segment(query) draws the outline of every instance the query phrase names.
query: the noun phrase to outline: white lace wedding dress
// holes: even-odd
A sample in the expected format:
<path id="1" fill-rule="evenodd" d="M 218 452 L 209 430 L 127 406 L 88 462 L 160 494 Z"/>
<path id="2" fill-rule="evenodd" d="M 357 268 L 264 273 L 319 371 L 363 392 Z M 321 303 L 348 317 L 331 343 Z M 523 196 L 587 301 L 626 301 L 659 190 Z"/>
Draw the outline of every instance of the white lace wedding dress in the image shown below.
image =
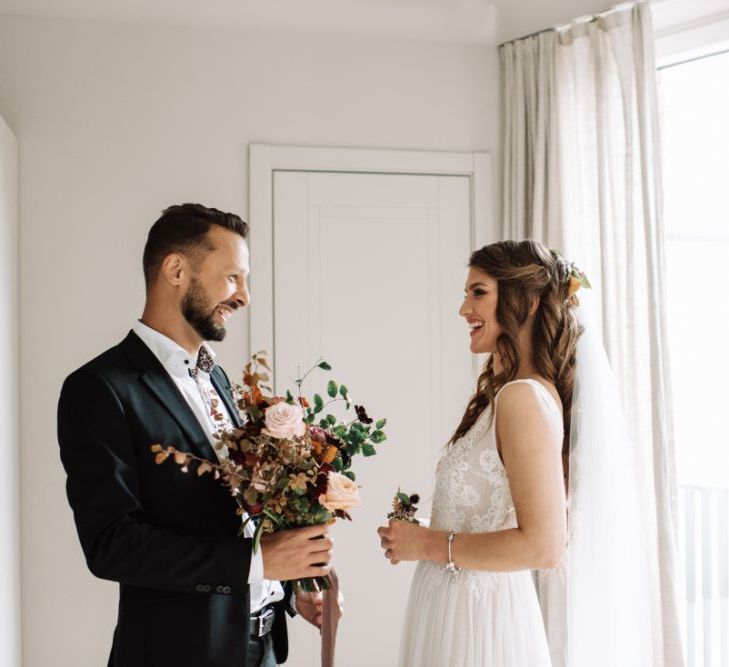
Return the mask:
<path id="1" fill-rule="evenodd" d="M 400 667 L 550 667 L 551 663 L 542 617 L 530 571 L 500 572 L 469 570 L 453 573 L 441 564 L 423 561 L 419 563 L 411 586 L 400 652 Z M 466 435 L 449 447 L 439 462 L 430 527 L 437 530 L 473 533 L 499 531 L 517 526 L 508 480 L 496 447 L 495 423 L 489 424 L 489 410 L 485 410 Z M 545 387 L 535 380 L 516 380 L 532 386 L 555 420 L 555 427 L 562 431 L 562 417 L 554 400 Z"/>

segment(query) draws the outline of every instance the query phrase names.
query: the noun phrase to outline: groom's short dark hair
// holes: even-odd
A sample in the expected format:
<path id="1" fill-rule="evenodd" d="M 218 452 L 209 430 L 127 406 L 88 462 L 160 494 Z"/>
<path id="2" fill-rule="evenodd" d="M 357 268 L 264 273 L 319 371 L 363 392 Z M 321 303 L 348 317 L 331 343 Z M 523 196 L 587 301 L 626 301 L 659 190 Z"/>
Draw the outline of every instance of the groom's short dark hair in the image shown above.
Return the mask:
<path id="1" fill-rule="evenodd" d="M 154 223 L 149 232 L 143 255 L 143 266 L 146 285 L 148 289 L 153 283 L 164 257 L 173 252 L 186 252 L 190 254 L 213 249 L 207 240 L 207 233 L 214 224 L 230 230 L 246 239 L 249 227 L 239 216 L 195 203 L 186 203 L 166 208 L 159 219 Z"/>

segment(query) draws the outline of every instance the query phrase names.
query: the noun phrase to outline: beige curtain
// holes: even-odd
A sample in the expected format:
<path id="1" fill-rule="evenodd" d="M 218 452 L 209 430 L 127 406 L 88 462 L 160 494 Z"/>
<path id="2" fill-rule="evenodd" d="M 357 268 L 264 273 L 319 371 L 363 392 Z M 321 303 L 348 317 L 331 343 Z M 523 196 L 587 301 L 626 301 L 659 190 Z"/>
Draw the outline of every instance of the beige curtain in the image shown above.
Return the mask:
<path id="1" fill-rule="evenodd" d="M 653 635 L 654 667 L 683 666 L 678 610 L 675 537 L 676 496 L 665 315 L 663 233 L 657 98 L 650 8 L 643 2 L 598 15 L 592 19 L 504 44 L 500 48 L 503 91 L 503 234 L 505 238 L 534 238 L 560 250 L 584 269 L 592 281 L 599 304 L 603 341 L 618 380 L 635 440 L 644 489 L 643 508 L 654 570 L 651 574 Z M 542 603 L 556 667 L 563 664 L 564 624 L 559 620 L 560 603 L 542 587 Z"/>

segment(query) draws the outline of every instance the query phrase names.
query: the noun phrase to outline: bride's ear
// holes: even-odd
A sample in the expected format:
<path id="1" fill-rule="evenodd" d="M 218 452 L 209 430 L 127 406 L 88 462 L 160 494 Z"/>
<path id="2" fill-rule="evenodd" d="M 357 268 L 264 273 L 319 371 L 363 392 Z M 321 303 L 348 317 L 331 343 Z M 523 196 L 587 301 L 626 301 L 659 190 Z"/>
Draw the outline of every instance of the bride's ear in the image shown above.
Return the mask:
<path id="1" fill-rule="evenodd" d="M 534 315 L 536 312 L 539 306 L 540 302 L 540 296 L 536 295 L 532 297 L 532 301 L 530 305 L 529 314 L 530 317 Z"/>

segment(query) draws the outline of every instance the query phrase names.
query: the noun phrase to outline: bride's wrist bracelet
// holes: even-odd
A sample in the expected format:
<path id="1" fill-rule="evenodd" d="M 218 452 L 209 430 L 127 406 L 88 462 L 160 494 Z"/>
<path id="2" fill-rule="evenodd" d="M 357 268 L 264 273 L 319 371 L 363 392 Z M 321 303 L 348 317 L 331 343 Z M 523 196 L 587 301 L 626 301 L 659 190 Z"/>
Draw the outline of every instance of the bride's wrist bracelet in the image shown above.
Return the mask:
<path id="1" fill-rule="evenodd" d="M 460 568 L 458 568 L 453 560 L 452 553 L 452 543 L 454 538 L 457 533 L 454 531 L 450 531 L 447 537 L 448 543 L 448 561 L 445 568 L 451 572 L 460 572 Z"/>

